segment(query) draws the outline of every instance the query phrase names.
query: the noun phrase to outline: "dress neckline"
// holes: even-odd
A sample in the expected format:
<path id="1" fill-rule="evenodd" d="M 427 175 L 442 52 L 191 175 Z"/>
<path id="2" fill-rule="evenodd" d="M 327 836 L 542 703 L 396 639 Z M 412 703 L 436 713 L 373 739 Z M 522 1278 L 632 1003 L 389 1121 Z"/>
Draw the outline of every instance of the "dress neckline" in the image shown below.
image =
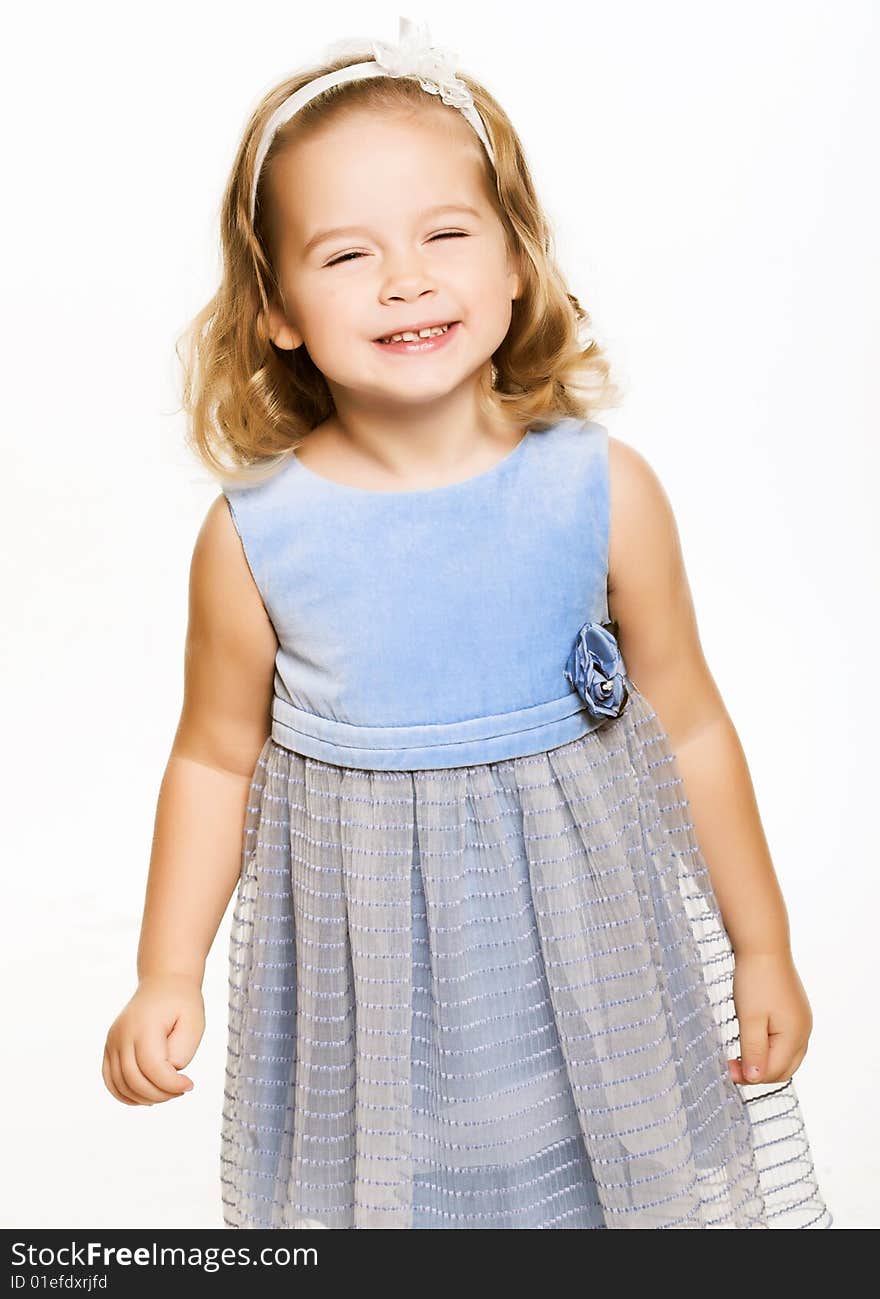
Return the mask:
<path id="1" fill-rule="evenodd" d="M 528 428 L 515 446 L 491 466 L 477 474 L 461 480 L 428 488 L 384 491 L 364 488 L 338 482 L 317 473 L 302 463 L 293 451 L 289 456 L 298 473 L 306 475 L 317 484 L 332 492 L 372 498 L 410 498 L 431 496 L 463 490 L 491 479 L 513 463 L 519 455 L 533 430 Z"/>

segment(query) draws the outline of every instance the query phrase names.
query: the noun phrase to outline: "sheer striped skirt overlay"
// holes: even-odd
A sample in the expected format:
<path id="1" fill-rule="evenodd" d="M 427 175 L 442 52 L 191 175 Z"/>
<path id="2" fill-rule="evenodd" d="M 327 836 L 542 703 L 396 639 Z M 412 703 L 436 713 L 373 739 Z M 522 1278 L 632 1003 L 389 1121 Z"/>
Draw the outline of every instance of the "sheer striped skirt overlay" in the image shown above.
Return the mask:
<path id="1" fill-rule="evenodd" d="M 221 1185 L 224 1225 L 239 1228 L 826 1228 L 833 1221 L 821 1198 L 794 1083 L 741 1086 L 731 1080 L 726 1061 L 740 1053 L 732 989 L 733 955 L 695 834 L 677 762 L 655 711 L 633 684 L 622 715 L 575 741 L 538 755 L 451 769 L 387 772 L 339 767 L 306 757 L 267 740 L 254 771 L 231 931 L 228 1048 L 221 1140 Z"/>

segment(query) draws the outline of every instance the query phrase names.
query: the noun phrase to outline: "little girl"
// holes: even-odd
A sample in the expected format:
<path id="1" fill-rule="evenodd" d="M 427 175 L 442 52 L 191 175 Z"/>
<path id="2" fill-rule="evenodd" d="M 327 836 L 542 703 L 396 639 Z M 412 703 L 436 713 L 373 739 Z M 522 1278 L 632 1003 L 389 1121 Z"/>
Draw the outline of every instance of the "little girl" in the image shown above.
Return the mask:
<path id="1" fill-rule="evenodd" d="M 221 1139 L 223 1221 L 231 1228 L 828 1228 L 793 1082 L 813 1025 L 740 743 L 702 655 L 673 515 L 658 480 L 643 458 L 591 418 L 615 393 L 599 346 L 578 336 L 587 314 L 565 286 L 517 133 L 494 97 L 403 19 L 399 44 L 348 47 L 269 92 L 248 124 L 223 201 L 224 284 L 195 324 L 185 391 L 193 446 L 222 484 L 194 546 L 183 710 L 160 793 L 134 994 L 107 1034 L 102 1077 L 123 1104 L 151 1104 L 178 1096 L 205 1025 L 201 988 L 205 960 L 232 893 L 228 1062 Z"/>

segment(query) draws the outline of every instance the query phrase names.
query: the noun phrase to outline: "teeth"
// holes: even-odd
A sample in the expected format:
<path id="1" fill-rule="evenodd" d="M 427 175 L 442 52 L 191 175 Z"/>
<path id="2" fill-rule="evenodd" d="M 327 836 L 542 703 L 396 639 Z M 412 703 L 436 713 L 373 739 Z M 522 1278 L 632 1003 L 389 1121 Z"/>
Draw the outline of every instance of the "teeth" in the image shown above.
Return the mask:
<path id="1" fill-rule="evenodd" d="M 449 323 L 446 325 L 424 329 L 417 332 L 408 331 L 403 333 L 388 336 L 379 340 L 380 342 L 413 341 L 419 338 L 433 337 L 446 332 L 450 327 Z"/>

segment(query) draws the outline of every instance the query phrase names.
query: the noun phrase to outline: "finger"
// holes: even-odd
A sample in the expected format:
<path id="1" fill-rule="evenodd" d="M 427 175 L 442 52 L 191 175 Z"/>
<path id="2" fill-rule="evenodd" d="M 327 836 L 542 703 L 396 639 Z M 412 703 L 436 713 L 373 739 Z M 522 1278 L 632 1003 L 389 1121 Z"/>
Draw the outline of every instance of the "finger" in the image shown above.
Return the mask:
<path id="1" fill-rule="evenodd" d="M 806 1046 L 798 1051 L 793 1049 L 790 1038 L 783 1034 L 777 1034 L 772 1037 L 770 1047 L 767 1069 L 767 1076 L 770 1081 L 779 1082 L 789 1081 L 798 1066 L 806 1053 Z"/>
<path id="2" fill-rule="evenodd" d="M 806 1044 L 800 1051 L 796 1053 L 789 1067 L 792 1076 L 800 1066 L 807 1052 L 808 1048 Z"/>
<path id="3" fill-rule="evenodd" d="M 168 1059 L 175 1069 L 183 1068 L 191 1061 L 204 1033 L 204 1013 L 198 1014 L 193 1010 L 179 1016 L 169 1032 L 162 1051 L 163 1057 Z"/>
<path id="4" fill-rule="evenodd" d="M 122 1078 L 118 1055 L 115 1050 L 109 1050 L 108 1055 L 108 1067 L 113 1085 L 114 1091 L 120 1101 L 127 1104 L 134 1105 L 140 1104 L 129 1092 Z"/>
<path id="5" fill-rule="evenodd" d="M 766 1015 L 746 1019 L 740 1026 L 740 1035 L 741 1059 L 744 1081 L 750 1083 L 762 1081 L 766 1075 L 769 1051 L 768 1036 L 768 1021 Z"/>
<path id="6" fill-rule="evenodd" d="M 186 1075 L 179 1073 L 167 1057 L 167 1040 L 161 1029 L 159 1030 L 139 1038 L 135 1045 L 135 1058 L 143 1076 L 166 1096 L 176 1096 L 192 1089 L 193 1083 Z"/>
<path id="7" fill-rule="evenodd" d="M 745 1085 L 749 1080 L 744 1076 L 742 1059 L 738 1057 L 735 1059 L 728 1061 L 729 1069 L 734 1082 L 740 1085 Z"/>
<path id="8" fill-rule="evenodd" d="M 172 1098 L 177 1093 L 168 1093 L 157 1087 L 144 1075 L 138 1063 L 134 1042 L 131 1042 L 122 1054 L 122 1066 L 126 1080 L 134 1093 L 148 1103 L 152 1104 Z"/>
<path id="9" fill-rule="evenodd" d="M 108 1053 L 106 1047 L 105 1048 L 102 1064 L 102 1073 L 105 1085 L 112 1096 L 119 1101 L 127 1105 L 132 1105 L 135 1103 L 120 1094 L 115 1085 L 112 1078 Z"/>
<path id="10" fill-rule="evenodd" d="M 120 1052 L 112 1049 L 109 1054 L 109 1060 L 111 1075 L 120 1097 L 127 1100 L 131 1103 L 138 1105 L 143 1103 L 140 1098 L 136 1096 L 128 1085 L 124 1077 Z"/>
<path id="11" fill-rule="evenodd" d="M 738 1084 L 743 1084 L 745 1080 L 742 1073 L 741 1059 L 737 1058 L 728 1060 L 728 1067 L 732 1080 Z"/>

